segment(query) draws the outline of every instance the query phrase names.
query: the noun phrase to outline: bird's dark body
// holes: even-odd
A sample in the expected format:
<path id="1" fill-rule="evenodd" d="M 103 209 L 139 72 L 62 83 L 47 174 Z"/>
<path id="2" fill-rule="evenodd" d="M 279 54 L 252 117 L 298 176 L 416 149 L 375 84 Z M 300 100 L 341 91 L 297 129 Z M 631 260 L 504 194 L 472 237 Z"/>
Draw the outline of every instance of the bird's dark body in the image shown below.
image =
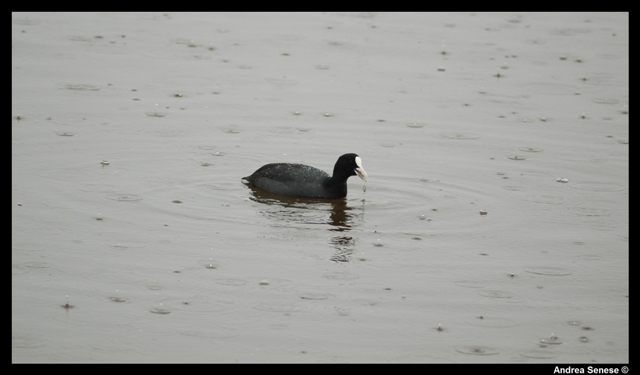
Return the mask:
<path id="1" fill-rule="evenodd" d="M 260 168 L 250 176 L 244 178 L 254 186 L 265 191 L 290 196 L 296 196 L 312 198 L 340 198 L 346 196 L 347 192 L 346 182 L 337 186 L 332 187 L 328 190 L 329 194 L 325 188 L 326 182 L 330 180 L 331 176 L 322 170 L 309 166 L 301 164 L 279 163 L 271 163 Z"/>
<path id="2" fill-rule="evenodd" d="M 347 195 L 347 179 L 353 175 L 362 175 L 366 176 L 366 172 L 361 168 L 360 159 L 356 154 L 345 154 L 339 158 L 335 165 L 333 176 L 317 168 L 302 164 L 290 163 L 273 163 L 264 165 L 249 176 L 242 179 L 259 189 L 271 193 L 290 196 L 313 198 L 326 198 L 331 199 L 342 198 Z"/>

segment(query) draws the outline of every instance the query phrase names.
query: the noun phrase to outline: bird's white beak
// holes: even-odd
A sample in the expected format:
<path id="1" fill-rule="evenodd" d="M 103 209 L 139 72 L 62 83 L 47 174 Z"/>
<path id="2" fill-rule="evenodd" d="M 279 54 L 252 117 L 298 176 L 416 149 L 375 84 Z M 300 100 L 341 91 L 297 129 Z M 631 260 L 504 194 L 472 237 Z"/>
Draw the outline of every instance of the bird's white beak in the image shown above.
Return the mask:
<path id="1" fill-rule="evenodd" d="M 359 177 L 364 181 L 366 182 L 367 180 L 367 174 L 365 170 L 363 169 L 362 165 L 362 161 L 360 157 L 356 157 L 355 160 L 357 166 L 358 167 L 354 170 L 358 176 Z"/>

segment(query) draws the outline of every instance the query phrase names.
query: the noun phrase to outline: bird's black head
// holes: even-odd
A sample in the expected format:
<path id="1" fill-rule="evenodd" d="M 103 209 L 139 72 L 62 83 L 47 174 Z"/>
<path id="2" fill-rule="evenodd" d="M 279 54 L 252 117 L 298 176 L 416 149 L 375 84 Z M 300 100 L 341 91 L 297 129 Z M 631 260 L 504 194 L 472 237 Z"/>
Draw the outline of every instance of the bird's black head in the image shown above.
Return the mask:
<path id="1" fill-rule="evenodd" d="M 366 181 L 367 174 L 362 165 L 362 160 L 357 154 L 353 153 L 348 153 L 340 156 L 335 165 L 333 175 L 336 176 L 342 176 L 346 177 L 345 180 L 350 176 L 356 175 L 360 177 L 363 181 Z"/>

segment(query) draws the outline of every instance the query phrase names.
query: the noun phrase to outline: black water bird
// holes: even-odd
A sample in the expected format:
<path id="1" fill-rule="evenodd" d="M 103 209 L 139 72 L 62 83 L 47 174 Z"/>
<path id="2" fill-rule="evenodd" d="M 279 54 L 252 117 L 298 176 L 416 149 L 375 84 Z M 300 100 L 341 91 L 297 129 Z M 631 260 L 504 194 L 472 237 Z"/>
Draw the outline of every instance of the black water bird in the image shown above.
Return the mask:
<path id="1" fill-rule="evenodd" d="M 243 182 L 250 184 L 257 188 L 270 193 L 288 196 L 300 197 L 333 199 L 347 197 L 347 179 L 351 176 L 358 176 L 365 182 L 367 174 L 363 168 L 361 159 L 357 154 L 349 153 L 340 156 L 335 164 L 332 176 L 317 168 L 301 164 L 289 163 L 273 163 L 264 165 L 249 176 L 242 178 Z"/>

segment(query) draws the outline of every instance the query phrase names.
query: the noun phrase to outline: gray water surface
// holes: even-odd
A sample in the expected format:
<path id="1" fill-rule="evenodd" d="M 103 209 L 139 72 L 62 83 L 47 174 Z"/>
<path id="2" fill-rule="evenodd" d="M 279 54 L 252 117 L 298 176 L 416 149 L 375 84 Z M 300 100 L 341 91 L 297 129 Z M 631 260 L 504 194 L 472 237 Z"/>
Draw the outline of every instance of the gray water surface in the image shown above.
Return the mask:
<path id="1" fill-rule="evenodd" d="M 394 362 L 629 363 L 629 14 L 620 13 L 12 13 L 12 362 Z M 330 172 L 338 155 L 358 152 L 369 175 L 367 183 L 351 177 L 347 199 L 335 201 L 282 199 L 249 189 L 239 180 L 270 161 L 304 163 Z"/>

